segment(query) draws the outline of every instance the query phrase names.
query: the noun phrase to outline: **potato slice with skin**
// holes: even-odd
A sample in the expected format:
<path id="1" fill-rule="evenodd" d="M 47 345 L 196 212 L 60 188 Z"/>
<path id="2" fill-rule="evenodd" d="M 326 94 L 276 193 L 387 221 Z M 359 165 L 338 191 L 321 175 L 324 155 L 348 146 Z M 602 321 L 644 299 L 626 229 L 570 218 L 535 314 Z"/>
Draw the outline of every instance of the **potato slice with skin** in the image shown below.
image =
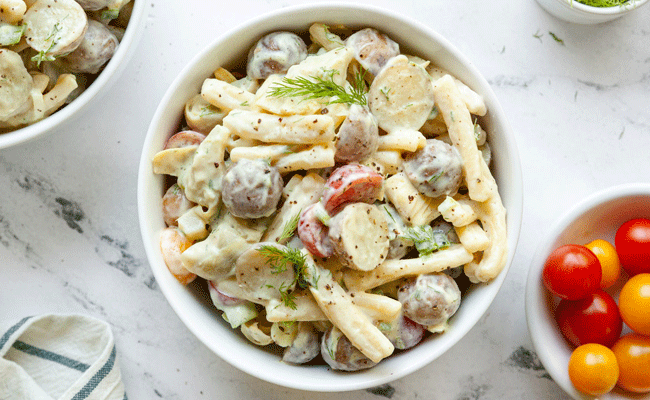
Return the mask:
<path id="1" fill-rule="evenodd" d="M 51 60 L 53 57 L 69 53 L 76 49 L 81 42 L 87 29 L 88 21 L 86 14 L 80 5 L 75 0 L 39 0 L 26 11 L 23 20 L 26 26 L 25 37 L 30 47 L 39 52 L 38 60 L 42 61 Z"/>
<path id="2" fill-rule="evenodd" d="M 344 209 L 331 219 L 329 226 L 329 235 L 335 252 L 343 263 L 352 269 L 364 271 L 373 270 L 386 259 L 389 247 L 388 227 L 383 213 L 373 205 L 362 203 L 348 204 Z"/>
<path id="3" fill-rule="evenodd" d="M 60 60 L 67 70 L 74 73 L 86 73 L 95 74 L 99 73 L 102 68 L 113 56 L 119 44 L 117 37 L 103 24 L 94 20 L 89 20 L 87 29 L 81 42 L 77 48 L 69 54 L 62 56 Z"/>
<path id="4" fill-rule="evenodd" d="M 292 291 L 295 285 L 294 279 L 295 273 L 293 265 L 289 264 L 286 269 L 274 268 L 269 263 L 269 258 L 261 251 L 266 248 L 275 248 L 279 250 L 286 250 L 286 246 L 281 245 L 273 242 L 261 242 L 247 250 L 239 256 L 235 264 L 235 276 L 240 287 L 249 293 L 253 297 L 260 300 L 280 299 L 282 290 L 288 292 Z"/>
<path id="5" fill-rule="evenodd" d="M 408 60 L 406 56 L 401 55 L 390 59 L 371 84 L 368 94 L 369 107 L 377 118 L 379 127 L 388 132 L 401 128 L 415 130 L 419 130 L 428 118 L 434 105 L 433 89 L 430 77 L 424 68 Z"/>
<path id="6" fill-rule="evenodd" d="M 0 49 L 0 120 L 4 120 L 25 110 L 29 105 L 30 93 L 33 86 L 33 79 L 24 66 L 20 55 L 12 51 L 4 49 Z"/>

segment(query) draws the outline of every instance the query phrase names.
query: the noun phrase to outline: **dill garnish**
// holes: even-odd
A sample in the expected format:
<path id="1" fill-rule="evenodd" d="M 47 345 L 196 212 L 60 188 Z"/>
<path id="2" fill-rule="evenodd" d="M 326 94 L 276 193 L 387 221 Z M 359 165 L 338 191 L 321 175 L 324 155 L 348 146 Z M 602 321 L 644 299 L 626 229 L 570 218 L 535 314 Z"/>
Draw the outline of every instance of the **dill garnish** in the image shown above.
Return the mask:
<path id="1" fill-rule="evenodd" d="M 308 100 L 330 98 L 326 105 L 341 103 L 367 105 L 366 92 L 366 88 L 363 74 L 356 74 L 349 90 L 333 81 L 333 76 L 339 72 L 335 70 L 327 70 L 323 77 L 305 77 L 301 76 L 293 78 L 283 78 L 282 81 L 274 83 L 270 88 L 268 96 L 273 97 L 303 97 Z"/>
<path id="2" fill-rule="evenodd" d="M 303 267 L 306 260 L 300 249 L 289 247 L 284 248 L 284 249 L 269 245 L 263 245 L 257 250 L 267 259 L 267 264 L 271 267 L 274 274 L 285 272 L 290 265 Z"/>
<path id="3" fill-rule="evenodd" d="M 55 56 L 48 54 L 61 38 L 61 37 L 56 38 L 56 34 L 61 31 L 62 27 L 58 21 L 53 27 L 52 31 L 45 41 L 51 41 L 49 47 L 45 50 L 39 51 L 36 55 L 31 58 L 31 60 L 36 62 L 39 68 L 42 61 L 55 61 Z M 68 17 L 67 16 L 63 18 L 63 20 Z"/>
<path id="4" fill-rule="evenodd" d="M 557 35 L 552 32 L 549 31 L 549 33 L 554 40 L 562 45 L 564 45 L 564 41 L 557 36 Z"/>
<path id="5" fill-rule="evenodd" d="M 306 266 L 306 258 L 300 249 L 290 247 L 280 248 L 269 245 L 263 245 L 258 250 L 262 255 L 266 257 L 267 263 L 272 269 L 272 273 L 277 274 L 284 272 L 290 267 L 294 267 L 294 277 L 291 283 L 283 282 L 278 289 L 281 301 L 288 307 L 294 310 L 297 308 L 295 301 L 296 294 L 291 291 L 295 284 L 299 284 L 300 286 L 304 286 L 304 273 Z"/>
<path id="6" fill-rule="evenodd" d="M 288 221 L 284 225 L 282 232 L 278 239 L 278 243 L 288 239 L 292 237 L 297 227 L 300 217 L 302 209 L 300 210 Z"/>

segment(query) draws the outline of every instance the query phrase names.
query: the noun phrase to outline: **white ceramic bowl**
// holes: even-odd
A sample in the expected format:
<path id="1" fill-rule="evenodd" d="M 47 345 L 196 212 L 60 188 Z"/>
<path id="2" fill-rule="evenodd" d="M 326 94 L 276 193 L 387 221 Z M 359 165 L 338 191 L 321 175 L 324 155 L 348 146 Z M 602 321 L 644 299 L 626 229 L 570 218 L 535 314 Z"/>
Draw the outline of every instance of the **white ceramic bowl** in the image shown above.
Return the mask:
<path id="1" fill-rule="evenodd" d="M 582 394 L 573 387 L 568 375 L 568 363 L 573 347 L 565 340 L 556 324 L 553 312 L 554 306 L 554 298 L 545 288 L 542 282 L 542 273 L 545 260 L 554 249 L 565 244 L 586 244 L 598 238 L 607 240 L 613 244 L 617 228 L 630 219 L 641 217 L 650 218 L 650 184 L 646 183 L 620 185 L 601 191 L 590 196 L 571 209 L 550 229 L 536 251 L 529 269 L 526 291 L 526 313 L 529 330 L 537 353 L 545 368 L 558 385 L 575 399 L 592 399 L 593 397 Z M 623 399 L 650 400 L 650 394 L 641 395 L 625 392 L 616 387 L 614 391 L 600 397 L 600 399 Z M 624 334 L 630 331 L 624 328 Z"/>
<path id="2" fill-rule="evenodd" d="M 5 133 L 0 133 L 0 149 L 5 148 L 32 140 L 47 134 L 64 123 L 70 122 L 79 117 L 82 113 L 96 98 L 100 98 L 118 78 L 125 67 L 142 35 L 145 24 L 145 9 L 147 2 L 143 0 L 134 0 L 133 10 L 127 27 L 123 37 L 114 55 L 90 86 L 78 97 L 69 104 L 55 112 L 50 116 L 38 122 L 20 129 Z"/>
<path id="3" fill-rule="evenodd" d="M 649 0 L 630 0 L 630 4 L 620 6 L 608 7 L 595 7 L 586 5 L 581 3 L 576 0 L 536 0 L 541 7 L 551 14 L 565 21 L 580 24 L 597 24 L 613 20 L 621 17 L 647 3 Z"/>
<path id="4" fill-rule="evenodd" d="M 509 265 L 515 250 L 520 228 L 522 208 L 522 181 L 518 153 L 513 134 L 502 109 L 487 82 L 470 62 L 444 38 L 427 27 L 389 11 L 367 6 L 348 4 L 320 4 L 288 8 L 254 19 L 220 37 L 191 61 L 172 84 L 162 100 L 153 118 L 144 145 L 139 172 L 138 193 L 138 208 L 142 235 L 150 265 L 163 293 L 180 318 L 197 337 L 220 357 L 243 371 L 267 381 L 284 386 L 315 391 L 344 391 L 372 387 L 400 378 L 431 362 L 460 340 L 484 314 L 504 281 L 508 267 L 490 284 L 475 285 L 467 295 L 453 320 L 450 330 L 439 336 L 432 336 L 411 350 L 392 356 L 370 369 L 353 373 L 333 372 L 324 366 L 295 366 L 282 363 L 279 355 L 255 346 L 233 330 L 224 322 L 210 302 L 204 282 L 196 282 L 186 287 L 180 285 L 167 270 L 159 250 L 159 233 L 165 227 L 161 212 L 161 198 L 164 193 L 164 177 L 153 174 L 151 163 L 153 156 L 162 149 L 167 138 L 177 130 L 182 117 L 184 103 L 199 91 L 203 81 L 210 76 L 216 66 L 232 66 L 245 59 L 248 49 L 264 34 L 281 29 L 304 33 L 311 23 L 342 24 L 354 27 L 374 27 L 383 31 L 400 44 L 404 50 L 431 60 L 450 71 L 483 96 L 489 110 L 484 122 L 494 154 L 494 168 L 503 201 L 508 210 L 508 228 Z"/>

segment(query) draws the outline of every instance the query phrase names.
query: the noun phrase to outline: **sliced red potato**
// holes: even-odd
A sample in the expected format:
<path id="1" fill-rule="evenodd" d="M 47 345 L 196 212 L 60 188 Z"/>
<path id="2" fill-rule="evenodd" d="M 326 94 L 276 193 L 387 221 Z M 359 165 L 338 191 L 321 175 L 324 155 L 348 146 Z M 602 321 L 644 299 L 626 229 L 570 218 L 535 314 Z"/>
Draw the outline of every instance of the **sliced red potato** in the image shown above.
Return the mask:
<path id="1" fill-rule="evenodd" d="M 95 74 L 99 73 L 103 66 L 111 59 L 119 44 L 117 37 L 103 24 L 94 20 L 89 20 L 87 29 L 79 46 L 69 54 L 61 57 L 60 61 L 65 68 L 71 72 L 76 73 L 86 73 Z"/>
<path id="2" fill-rule="evenodd" d="M 26 110 L 29 106 L 30 95 L 33 85 L 33 79 L 24 66 L 22 59 L 18 53 L 4 49 L 0 49 L 0 121 L 3 121 Z"/>
<path id="3" fill-rule="evenodd" d="M 282 251 L 288 249 L 284 246 L 273 242 L 262 242 L 250 248 L 239 256 L 235 264 L 235 274 L 237 282 L 242 289 L 249 293 L 250 297 L 260 300 L 269 300 L 273 299 L 280 300 L 283 292 L 286 293 L 293 291 L 295 284 L 294 279 L 295 273 L 292 264 L 288 264 L 285 268 L 278 268 L 271 265 L 271 258 L 265 251 L 265 249 L 274 248 Z"/>
<path id="4" fill-rule="evenodd" d="M 389 249 L 389 239 L 387 222 L 383 212 L 373 205 L 362 203 L 348 204 L 344 209 L 330 220 L 329 237 L 334 247 L 334 251 L 342 262 L 352 269 L 364 271 L 372 270 L 385 260 Z"/>
<path id="5" fill-rule="evenodd" d="M 377 119 L 379 127 L 388 132 L 392 132 L 400 128 L 404 129 L 419 130 L 428 118 L 434 105 L 433 88 L 430 77 L 424 68 L 408 60 L 406 56 L 401 55 L 391 59 L 376 77 L 370 87 L 368 94 L 369 107 Z"/>
<path id="6" fill-rule="evenodd" d="M 177 133 L 173 135 L 169 138 L 165 144 L 164 149 L 179 148 L 187 147 L 192 146 L 197 146 L 204 140 L 206 136 L 202 133 L 189 130 L 185 130 Z"/>
<path id="7" fill-rule="evenodd" d="M 55 57 L 69 53 L 76 49 L 82 41 L 88 26 L 88 19 L 84 10 L 75 0 L 37 0 L 27 11 L 24 16 L 23 21 L 26 26 L 25 37 L 30 47 L 39 52 L 35 61 L 50 61 Z"/>

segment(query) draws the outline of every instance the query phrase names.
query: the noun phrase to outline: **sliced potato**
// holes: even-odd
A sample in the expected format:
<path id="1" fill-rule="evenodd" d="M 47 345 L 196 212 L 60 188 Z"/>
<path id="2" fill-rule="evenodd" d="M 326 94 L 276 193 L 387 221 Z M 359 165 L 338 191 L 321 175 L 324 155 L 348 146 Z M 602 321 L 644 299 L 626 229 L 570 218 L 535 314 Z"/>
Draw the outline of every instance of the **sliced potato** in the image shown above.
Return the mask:
<path id="1" fill-rule="evenodd" d="M 12 51 L 4 49 L 0 49 L 0 120 L 3 121 L 26 110 L 29 106 L 30 95 L 33 85 L 33 81 L 32 77 L 24 66 L 20 55 Z"/>
<path id="2" fill-rule="evenodd" d="M 23 21 L 26 26 L 25 36 L 28 45 L 38 52 L 37 61 L 51 61 L 54 57 L 69 53 L 76 49 L 81 42 L 88 27 L 88 19 L 82 7 L 75 0 L 39 0 L 26 11 Z"/>
<path id="3" fill-rule="evenodd" d="M 329 235 L 336 253 L 344 264 L 353 269 L 367 271 L 374 269 L 386 259 L 389 247 L 389 241 L 387 223 L 383 212 L 376 207 L 365 203 L 355 203 L 348 205 L 331 220 L 329 226 Z"/>
<path id="4" fill-rule="evenodd" d="M 273 267 L 270 262 L 270 258 L 263 250 L 273 248 L 282 251 L 288 249 L 284 246 L 273 242 L 261 242 L 247 250 L 239 256 L 235 264 L 235 275 L 240 287 L 256 299 L 263 300 L 280 299 L 282 294 L 291 292 L 294 288 L 295 284 L 294 280 L 295 272 L 292 264 L 285 265 L 285 268 L 281 268 L 278 263 Z"/>
<path id="5" fill-rule="evenodd" d="M 222 121 L 226 113 L 208 102 L 199 94 L 198 94 L 193 97 L 185 104 L 184 113 L 187 124 L 194 130 L 207 134 L 218 124 Z"/>
<path id="6" fill-rule="evenodd" d="M 389 60 L 370 86 L 368 97 L 369 105 L 373 113 L 377 118 L 379 126 L 386 131 L 390 132 L 400 128 L 419 130 L 428 118 L 434 105 L 433 89 L 430 77 L 424 68 L 408 60 L 406 56 L 400 55 Z"/>

